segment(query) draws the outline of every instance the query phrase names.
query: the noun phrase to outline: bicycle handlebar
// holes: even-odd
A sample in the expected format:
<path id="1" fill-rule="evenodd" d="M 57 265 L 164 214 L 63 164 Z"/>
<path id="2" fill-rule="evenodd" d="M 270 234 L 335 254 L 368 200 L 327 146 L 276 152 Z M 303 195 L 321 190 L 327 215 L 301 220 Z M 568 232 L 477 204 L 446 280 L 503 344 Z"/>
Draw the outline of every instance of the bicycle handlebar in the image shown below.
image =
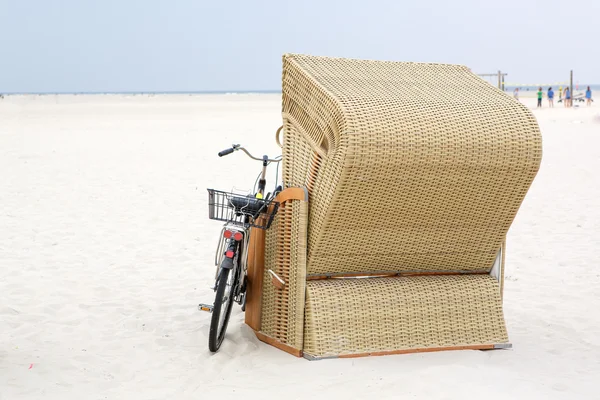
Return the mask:
<path id="1" fill-rule="evenodd" d="M 242 150 L 246 155 L 252 159 L 259 161 L 276 162 L 280 162 L 282 158 L 276 159 L 269 159 L 266 155 L 262 158 L 258 158 L 254 156 L 245 149 L 245 148 L 238 144 L 234 144 L 231 148 L 227 149 L 224 150 L 218 153 L 219 157 L 223 157 L 224 156 L 232 153 L 235 151 Z"/>
<path id="2" fill-rule="evenodd" d="M 221 157 L 225 156 L 226 155 L 230 154 L 234 152 L 234 148 L 228 148 L 230 149 L 226 149 L 218 153 L 218 156 Z"/>

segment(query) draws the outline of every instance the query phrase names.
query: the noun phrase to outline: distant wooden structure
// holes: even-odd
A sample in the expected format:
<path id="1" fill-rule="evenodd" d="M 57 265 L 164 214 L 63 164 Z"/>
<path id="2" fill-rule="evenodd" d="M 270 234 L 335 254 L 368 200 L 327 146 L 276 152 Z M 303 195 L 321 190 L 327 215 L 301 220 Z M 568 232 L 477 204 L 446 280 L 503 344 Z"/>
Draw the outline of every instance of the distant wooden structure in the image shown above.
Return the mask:
<path id="1" fill-rule="evenodd" d="M 489 77 L 497 77 L 498 81 L 497 87 L 502 90 L 504 91 L 504 83 L 505 79 L 504 78 L 509 74 L 505 73 L 502 73 L 499 69 L 497 73 L 479 74 L 477 74 L 478 76 L 486 78 Z"/>
<path id="2" fill-rule="evenodd" d="M 575 97 L 574 96 L 573 85 L 573 70 L 570 70 L 570 88 L 571 98 Z"/>

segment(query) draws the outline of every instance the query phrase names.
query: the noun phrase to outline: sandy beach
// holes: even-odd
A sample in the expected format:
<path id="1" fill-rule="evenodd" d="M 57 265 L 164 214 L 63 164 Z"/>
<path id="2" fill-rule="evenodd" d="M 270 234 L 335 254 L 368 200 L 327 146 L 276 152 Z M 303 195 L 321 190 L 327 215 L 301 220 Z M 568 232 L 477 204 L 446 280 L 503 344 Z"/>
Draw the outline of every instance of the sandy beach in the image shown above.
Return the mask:
<path id="1" fill-rule="evenodd" d="M 216 153 L 236 142 L 258 154 L 279 155 L 274 135 L 281 122 L 280 94 L 243 94 L 237 95 L 17 95 L 0 98 L 0 399 L 229 399 L 242 394 L 245 398 L 324 398 L 515 399 L 597 399 L 600 374 L 600 278 L 598 245 L 600 241 L 600 105 L 550 108 L 535 109 L 535 99 L 522 98 L 537 118 L 543 135 L 544 154 L 541 169 L 508 234 L 504 309 L 512 350 L 451 352 L 315 361 L 300 360 L 258 341 L 243 321 L 243 313 L 236 305 L 221 351 L 212 355 L 207 348 L 210 314 L 197 311 L 198 302 L 213 302 L 214 251 L 221 223 L 208 220 L 206 188 L 250 190 L 261 166 L 238 153 L 222 160 Z M 275 183 L 272 169 L 268 187 Z"/>

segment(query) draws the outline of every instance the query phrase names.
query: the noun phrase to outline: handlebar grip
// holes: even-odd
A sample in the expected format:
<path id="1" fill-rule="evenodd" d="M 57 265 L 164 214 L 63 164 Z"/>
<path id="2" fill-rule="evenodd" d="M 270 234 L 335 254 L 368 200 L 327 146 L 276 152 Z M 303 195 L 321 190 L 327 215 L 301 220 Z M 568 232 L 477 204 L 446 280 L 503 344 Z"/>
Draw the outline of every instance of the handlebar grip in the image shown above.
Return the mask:
<path id="1" fill-rule="evenodd" d="M 230 154 L 234 152 L 234 150 L 233 148 L 229 148 L 229 149 L 224 150 L 218 153 L 218 156 L 221 157 L 225 156 L 226 155 Z"/>

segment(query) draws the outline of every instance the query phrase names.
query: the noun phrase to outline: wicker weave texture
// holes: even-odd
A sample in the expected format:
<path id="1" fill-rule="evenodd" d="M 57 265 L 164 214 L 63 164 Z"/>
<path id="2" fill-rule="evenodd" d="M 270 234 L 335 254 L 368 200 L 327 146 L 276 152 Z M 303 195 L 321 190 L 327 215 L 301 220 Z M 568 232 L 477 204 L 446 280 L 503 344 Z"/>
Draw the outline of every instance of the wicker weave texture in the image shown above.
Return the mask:
<path id="1" fill-rule="evenodd" d="M 354 279 L 336 279 L 308 281 L 305 318 L 304 352 L 309 355 L 321 357 L 388 351 L 508 343 L 508 338 L 504 322 L 498 282 L 488 275 L 472 275 L 425 276 Z"/>
<path id="2" fill-rule="evenodd" d="M 296 55 L 286 55 L 283 60 L 284 180 L 287 186 L 307 186 L 310 190 L 307 273 L 311 275 L 355 273 L 452 271 L 471 272 L 489 271 L 506 234 L 537 171 L 541 160 L 541 137 L 535 118 L 526 107 L 493 87 L 462 66 L 354 60 Z"/>
<path id="3" fill-rule="evenodd" d="M 270 228 L 266 233 L 265 246 L 265 273 L 263 279 L 263 292 L 261 326 L 261 331 L 269 336 L 298 349 L 302 349 L 303 343 L 303 338 L 306 277 L 306 235 L 308 206 L 306 202 L 294 200 L 282 204 Z M 271 276 L 268 272 L 269 268 L 285 281 L 285 285 L 281 290 L 271 283 Z"/>

